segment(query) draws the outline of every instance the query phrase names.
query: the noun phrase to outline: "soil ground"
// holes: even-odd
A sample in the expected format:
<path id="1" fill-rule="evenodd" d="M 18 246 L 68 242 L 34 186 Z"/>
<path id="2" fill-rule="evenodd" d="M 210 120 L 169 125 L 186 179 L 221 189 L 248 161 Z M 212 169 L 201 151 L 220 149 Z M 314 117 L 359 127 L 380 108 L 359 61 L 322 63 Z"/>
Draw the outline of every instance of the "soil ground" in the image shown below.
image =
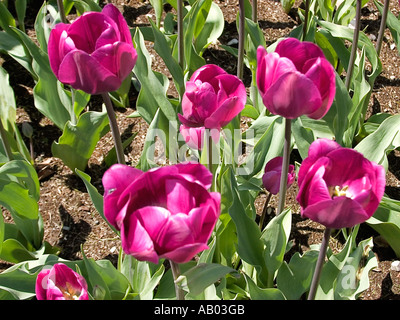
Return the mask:
<path id="1" fill-rule="evenodd" d="M 81 245 L 87 257 L 98 259 L 106 258 L 116 263 L 120 242 L 100 216 L 94 207 L 82 181 L 58 159 L 51 155 L 51 145 L 62 134 L 53 124 L 35 109 L 32 96 L 33 80 L 26 71 L 6 55 L 0 55 L 0 63 L 9 72 L 11 84 L 15 93 L 18 110 L 17 120 L 19 125 L 26 121 L 34 127 L 33 142 L 33 149 L 40 179 L 41 193 L 39 204 L 44 223 L 46 241 L 61 248 L 60 256 L 67 259 L 82 259 Z M 381 55 L 383 70 L 376 82 L 371 99 L 369 114 L 380 112 L 399 114 L 400 80 L 400 57 L 390 32 L 386 30 Z M 365 300 L 400 300 L 400 272 L 390 270 L 391 262 L 398 259 L 382 238 L 364 223 L 359 230 L 363 237 L 374 236 L 374 250 L 379 262 L 378 267 L 370 271 L 370 288 L 359 298 Z M 271 0 L 258 0 L 258 19 L 268 45 L 285 36 L 299 24 L 296 13 L 301 1 L 297 0 L 289 15 L 284 12 L 279 1 Z M 116 110 L 120 129 L 123 136 L 138 133 L 131 145 L 125 152 L 127 164 L 136 165 L 140 156 L 148 126 L 141 118 L 127 118 L 135 109 L 136 91 L 130 95 L 130 107 Z M 301 218 L 295 198 L 297 190 L 296 183 L 289 190 L 286 201 L 293 209 L 292 239 L 296 248 L 301 251 L 307 250 L 311 244 L 321 243 L 323 227 L 317 223 Z M 154 11 L 148 1 L 130 0 L 113 0 L 108 2 L 114 3 L 121 11 L 131 27 L 148 25 L 148 17 L 155 19 Z M 104 162 L 104 158 L 113 146 L 111 134 L 106 134 L 98 144 L 86 171 L 91 176 L 93 185 L 102 193 L 101 177 L 107 168 Z M 225 44 L 238 37 L 235 23 L 238 10 L 238 1 L 230 0 L 213 0 L 220 6 L 225 18 L 225 29 L 218 43 Z M 393 198 L 400 199 L 400 155 L 396 152 L 389 154 L 389 169 L 386 192 Z M 207 62 L 222 66 L 229 73 L 236 74 L 236 59 L 217 45 L 212 46 L 203 54 Z M 374 43 L 377 37 L 380 21 L 379 13 L 372 1 L 362 10 L 362 28 Z M 26 25 L 28 34 L 34 39 L 33 23 L 38 9 L 33 3 L 27 12 Z M 149 44 L 148 48 L 153 58 L 153 69 L 165 74 L 171 78 L 163 62 Z M 257 210 L 261 212 L 266 198 L 266 194 L 261 194 L 256 201 Z M 397 1 L 391 0 L 390 10 L 398 17 L 399 5 Z M 90 105 L 91 109 L 99 108 L 100 100 L 93 96 Z M 250 80 L 250 72 L 245 70 L 243 79 L 246 85 Z M 333 239 L 330 244 L 333 247 L 340 246 L 340 239 Z M 273 196 L 270 203 L 271 208 L 276 206 L 277 197 Z M 176 96 L 175 89 L 171 85 L 169 95 Z M 6 222 L 11 219 L 3 209 Z M 5 268 L 10 265 L 5 263 L 0 267 Z M 166 6 L 165 10 L 172 10 Z"/>

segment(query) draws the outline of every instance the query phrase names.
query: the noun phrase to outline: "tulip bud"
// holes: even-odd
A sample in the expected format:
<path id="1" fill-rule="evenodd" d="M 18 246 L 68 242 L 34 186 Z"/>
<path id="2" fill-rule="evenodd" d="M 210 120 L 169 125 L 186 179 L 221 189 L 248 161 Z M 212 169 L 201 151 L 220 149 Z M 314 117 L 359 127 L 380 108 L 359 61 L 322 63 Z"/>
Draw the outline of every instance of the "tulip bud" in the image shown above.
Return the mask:
<path id="1" fill-rule="evenodd" d="M 33 132 L 33 128 L 28 122 L 24 121 L 22 124 L 22 133 L 23 133 L 25 137 L 30 138 L 32 138 Z"/>
<path id="2" fill-rule="evenodd" d="M 283 157 L 275 157 L 268 162 L 265 167 L 265 172 L 262 178 L 263 184 L 266 190 L 273 194 L 278 194 L 280 186 L 280 181 L 282 170 L 282 163 Z M 295 174 L 294 165 L 289 165 L 288 172 L 287 187 L 291 186 L 295 178 Z"/>
<path id="3" fill-rule="evenodd" d="M 180 128 L 181 133 L 190 147 L 198 149 L 201 149 L 204 138 L 205 129 L 209 129 L 214 142 L 218 142 L 219 138 L 219 131 L 241 112 L 245 105 L 247 97 L 245 87 L 241 80 L 235 76 L 229 74 L 221 68 L 215 65 L 208 64 L 195 71 L 186 85 L 186 90 L 182 99 L 182 108 L 183 114 L 177 114 L 182 124 Z"/>

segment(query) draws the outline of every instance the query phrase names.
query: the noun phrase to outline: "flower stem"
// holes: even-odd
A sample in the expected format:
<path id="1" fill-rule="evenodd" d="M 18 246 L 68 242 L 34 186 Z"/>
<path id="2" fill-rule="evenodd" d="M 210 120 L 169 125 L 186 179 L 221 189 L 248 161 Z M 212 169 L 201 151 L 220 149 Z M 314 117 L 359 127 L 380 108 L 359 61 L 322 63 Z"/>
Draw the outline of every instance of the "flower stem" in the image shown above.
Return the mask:
<path id="1" fill-rule="evenodd" d="M 350 89 L 350 85 L 353 72 L 354 68 L 354 63 L 356 58 L 356 54 L 358 46 L 359 33 L 360 29 L 360 24 L 362 0 L 357 0 L 356 5 L 356 19 L 352 45 L 350 58 L 347 73 L 345 85 L 348 91 Z"/>
<path id="2" fill-rule="evenodd" d="M 179 264 L 176 263 L 170 260 L 169 260 L 174 281 L 176 295 L 176 299 L 179 300 L 185 300 L 184 296 L 184 292 L 176 283 L 177 278 L 180 276 L 180 271 Z"/>
<path id="3" fill-rule="evenodd" d="M 256 23 L 258 22 L 258 18 L 257 5 L 257 0 L 252 0 L 252 21 Z"/>
<path id="4" fill-rule="evenodd" d="M 184 68 L 184 48 L 183 31 L 184 33 L 183 26 L 183 0 L 178 0 L 177 3 L 177 21 L 178 41 L 178 62 L 182 69 Z"/>
<path id="5" fill-rule="evenodd" d="M 245 27 L 245 11 L 244 0 L 239 0 L 239 32 L 238 57 L 237 76 L 239 79 L 243 79 L 244 49 Z"/>
<path id="6" fill-rule="evenodd" d="M 304 16 L 303 31 L 302 40 L 305 41 L 306 39 L 307 31 L 308 27 L 309 13 L 310 2 L 311 1 L 307 0 L 305 2 L 305 12 Z"/>
<path id="7" fill-rule="evenodd" d="M 263 229 L 263 227 L 266 214 L 268 207 L 269 202 L 272 196 L 272 193 L 269 192 L 266 200 L 264 205 L 262 214 L 260 218 L 259 225 L 261 232 Z"/>
<path id="8" fill-rule="evenodd" d="M 111 131 L 113 138 L 117 157 L 118 163 L 123 164 L 125 164 L 125 162 L 122 142 L 117 123 L 112 103 L 108 93 L 103 93 L 102 95 L 106 108 L 109 120 Z"/>
<path id="9" fill-rule="evenodd" d="M 315 298 L 316 292 L 319 282 L 327 250 L 332 229 L 328 228 L 326 228 L 324 232 L 324 234 L 320 249 L 318 258 L 311 285 L 308 297 L 308 300 L 314 300 Z"/>
<path id="10" fill-rule="evenodd" d="M 386 28 L 386 24 L 388 13 L 390 0 L 385 0 L 382 14 L 380 27 L 378 37 L 376 44 L 376 49 L 378 57 L 379 57 L 381 49 L 383 39 L 385 30 Z"/>
<path id="11" fill-rule="evenodd" d="M 283 210 L 285 205 L 285 201 L 287 186 L 288 173 L 289 165 L 290 150 L 291 140 L 291 119 L 285 119 L 285 137 L 283 154 L 282 167 L 280 183 L 279 196 L 279 201 L 278 206 L 277 215 L 281 214 Z"/>
<path id="12" fill-rule="evenodd" d="M 2 141 L 5 152 L 7 157 L 9 161 L 13 160 L 13 157 L 10 145 L 9 146 L 9 142 L 7 138 L 7 135 L 2 122 L 0 118 L 0 137 Z"/>
<path id="13" fill-rule="evenodd" d="M 208 163 L 209 171 L 212 172 L 212 161 L 213 163 L 212 145 L 213 141 L 211 136 L 211 132 L 209 132 L 208 137 L 208 146 L 207 144 L 208 151 L 207 149 L 208 157 Z"/>
<path id="14" fill-rule="evenodd" d="M 67 19 L 66 18 L 63 4 L 63 0 L 57 0 L 58 9 L 59 9 L 60 18 L 62 23 L 68 23 Z"/>

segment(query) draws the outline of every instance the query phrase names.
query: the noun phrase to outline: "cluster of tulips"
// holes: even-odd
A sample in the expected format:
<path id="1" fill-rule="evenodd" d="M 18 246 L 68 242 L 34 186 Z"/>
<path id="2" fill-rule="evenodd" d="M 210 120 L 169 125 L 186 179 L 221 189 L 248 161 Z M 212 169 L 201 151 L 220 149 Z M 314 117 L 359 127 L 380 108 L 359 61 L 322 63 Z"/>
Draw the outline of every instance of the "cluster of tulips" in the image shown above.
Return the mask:
<path id="1" fill-rule="evenodd" d="M 221 194 L 212 189 L 213 173 L 203 164 L 187 162 L 151 169 L 145 172 L 122 163 L 111 166 L 103 175 L 104 197 L 104 214 L 107 220 L 120 234 L 123 251 L 140 261 L 158 263 L 160 259 L 168 259 L 173 272 L 180 269 L 176 265 L 188 262 L 205 249 L 221 214 Z M 383 167 L 369 160 L 353 149 L 343 147 L 333 140 L 318 139 L 309 146 L 308 157 L 302 161 L 297 177 L 299 190 L 296 198 L 301 208 L 301 215 L 324 225 L 327 230 L 352 227 L 365 221 L 373 215 L 384 195 L 385 181 L 385 171 Z M 122 15 L 112 4 L 107 4 L 101 12 L 87 12 L 70 24 L 58 23 L 51 33 L 48 48 L 51 68 L 61 82 L 91 94 L 102 94 L 116 90 L 131 71 L 138 59 L 128 27 Z M 287 127 L 290 120 L 305 115 L 312 119 L 321 119 L 330 110 L 336 90 L 334 69 L 316 44 L 290 37 L 279 42 L 274 52 L 269 53 L 261 45 L 257 50 L 257 62 L 256 83 L 264 105 L 270 113 L 285 118 Z M 229 74 L 219 66 L 208 64 L 195 71 L 187 82 L 182 99 L 182 114 L 178 115 L 180 122 L 180 132 L 190 147 L 199 150 L 205 149 L 205 136 L 208 132 L 215 143 L 220 139 L 220 130 L 241 113 L 246 103 L 246 89 L 242 81 L 236 76 Z M 67 299 L 88 299 L 87 285 L 83 277 L 63 264 L 55 264 L 52 268 L 41 271 L 37 278 L 36 290 L 37 298 L 46 300 Z M 271 160 L 266 164 L 262 182 L 268 192 L 284 197 L 286 188 L 290 186 L 296 178 L 295 167 L 288 164 L 288 154 Z M 327 247 L 320 252 L 322 262 Z"/>

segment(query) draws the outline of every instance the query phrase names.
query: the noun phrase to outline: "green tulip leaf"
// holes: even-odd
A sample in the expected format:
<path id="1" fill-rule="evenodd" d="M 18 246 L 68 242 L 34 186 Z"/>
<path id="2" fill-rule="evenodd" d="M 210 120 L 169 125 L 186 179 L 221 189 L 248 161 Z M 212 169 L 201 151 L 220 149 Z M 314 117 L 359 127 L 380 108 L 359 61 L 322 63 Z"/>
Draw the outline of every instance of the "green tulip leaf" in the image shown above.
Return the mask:
<path id="1" fill-rule="evenodd" d="M 298 300 L 310 287 L 319 251 L 311 249 L 312 250 L 306 251 L 302 256 L 297 251 L 292 257 L 288 264 L 285 260 L 279 269 L 276 280 L 278 288 L 280 289 L 288 300 Z"/>
<path id="2" fill-rule="evenodd" d="M 176 283 L 186 291 L 193 295 L 198 295 L 204 291 L 208 287 L 229 273 L 238 273 L 235 269 L 219 264 L 211 263 L 201 263 L 187 271 L 178 277 Z"/>
<path id="3" fill-rule="evenodd" d="M 59 158 L 72 170 L 78 169 L 84 171 L 93 152 L 100 138 L 109 130 L 107 113 L 106 111 L 100 112 L 89 111 L 80 116 L 76 125 L 73 125 L 69 120 L 66 124 L 63 133 L 58 142 L 54 142 L 52 146 L 52 152 L 54 156 Z"/>
<path id="4" fill-rule="evenodd" d="M 251 299 L 252 300 L 286 300 L 286 299 L 282 292 L 277 288 L 262 288 L 258 287 L 250 277 L 245 274 L 244 273 L 245 278 L 248 288 L 248 292 Z"/>
<path id="5" fill-rule="evenodd" d="M 400 201 L 399 201 L 385 197 L 384 196 L 378 208 L 372 217 L 365 222 L 378 232 L 389 244 L 395 253 L 398 258 L 400 258 Z"/>

